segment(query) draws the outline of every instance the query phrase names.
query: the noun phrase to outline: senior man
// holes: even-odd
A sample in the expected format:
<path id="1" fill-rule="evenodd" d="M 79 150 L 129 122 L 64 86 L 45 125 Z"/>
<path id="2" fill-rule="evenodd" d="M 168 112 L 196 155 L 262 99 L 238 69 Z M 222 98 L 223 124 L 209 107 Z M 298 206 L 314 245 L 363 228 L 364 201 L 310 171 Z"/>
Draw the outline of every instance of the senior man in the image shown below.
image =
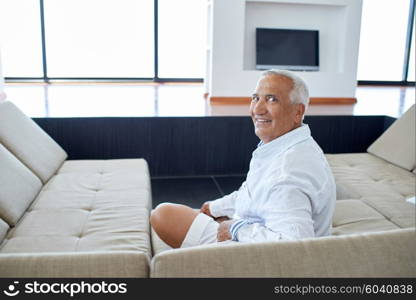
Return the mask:
<path id="1" fill-rule="evenodd" d="M 199 212 L 184 205 L 165 203 L 158 206 L 151 215 L 150 221 L 152 226 L 162 240 L 173 248 L 187 247 L 230 240 L 244 242 L 256 242 L 286 240 L 295 240 L 305 238 L 330 235 L 335 202 L 335 185 L 332 173 L 321 149 L 311 136 L 309 127 L 302 122 L 305 110 L 309 101 L 308 89 L 304 81 L 296 75 L 288 71 L 278 70 L 271 70 L 263 73 L 257 84 L 251 103 L 250 111 L 256 134 L 261 141 L 253 153 L 248 174 L 245 181 L 238 190 L 217 200 L 205 202 Z"/>

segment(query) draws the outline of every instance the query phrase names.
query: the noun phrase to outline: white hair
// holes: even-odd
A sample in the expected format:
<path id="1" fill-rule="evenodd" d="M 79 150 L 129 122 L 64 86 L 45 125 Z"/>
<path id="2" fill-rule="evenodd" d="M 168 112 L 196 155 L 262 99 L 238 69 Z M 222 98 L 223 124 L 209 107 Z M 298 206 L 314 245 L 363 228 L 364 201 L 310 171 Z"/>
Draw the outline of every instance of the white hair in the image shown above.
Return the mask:
<path id="1" fill-rule="evenodd" d="M 295 104 L 299 103 L 305 105 L 305 111 L 308 106 L 309 102 L 309 91 L 307 86 L 305 82 L 301 77 L 297 75 L 292 72 L 285 70 L 272 69 L 272 70 L 263 71 L 262 76 L 280 75 L 288 78 L 292 80 L 293 86 L 291 91 L 289 97 L 292 103 Z"/>

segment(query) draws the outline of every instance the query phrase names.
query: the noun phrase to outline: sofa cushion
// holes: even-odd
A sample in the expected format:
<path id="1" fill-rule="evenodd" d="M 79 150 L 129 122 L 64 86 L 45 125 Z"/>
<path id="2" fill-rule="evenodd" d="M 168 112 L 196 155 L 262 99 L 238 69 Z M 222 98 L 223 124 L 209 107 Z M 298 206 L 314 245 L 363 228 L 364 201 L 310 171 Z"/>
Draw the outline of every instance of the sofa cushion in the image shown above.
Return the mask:
<path id="1" fill-rule="evenodd" d="M 415 209 L 414 205 L 406 201 L 408 199 L 405 197 L 396 197 L 392 196 L 390 197 L 367 197 L 360 199 L 364 202 L 371 207 L 375 209 L 387 219 L 401 228 L 414 227 L 415 225 Z"/>
<path id="2" fill-rule="evenodd" d="M 415 184 L 416 176 L 412 173 L 387 162 L 386 161 L 368 153 L 352 153 L 350 154 L 327 154 L 326 157 L 331 167 L 337 186 L 343 186 L 353 196 L 349 199 L 357 199 L 361 197 L 376 197 L 374 196 L 389 198 L 393 197 L 398 198 L 406 198 L 415 194 Z"/>
<path id="3" fill-rule="evenodd" d="M 116 159 L 112 160 L 72 160 L 66 161 L 59 170 L 57 175 L 49 182 L 45 185 L 44 190 L 69 191 L 73 192 L 80 191 L 94 191 L 102 189 L 109 193 L 116 193 L 120 190 L 125 191 L 142 191 L 150 192 L 151 188 L 147 162 L 143 159 Z M 151 209 L 151 197 L 139 201 L 147 208 Z"/>
<path id="4" fill-rule="evenodd" d="M 66 161 L 58 173 L 49 180 L 17 226 L 10 230 L 2 247 L 0 253 L 35 253 L 58 252 L 118 251 L 136 251 L 146 254 L 150 259 L 151 251 L 149 225 L 149 212 L 151 205 L 151 194 L 147 163 L 142 159 L 129 159 L 127 160 Z"/>
<path id="5" fill-rule="evenodd" d="M 386 219 L 386 217 L 379 213 L 374 209 L 369 206 L 362 201 L 358 200 L 338 200 L 336 204 L 333 221 L 333 226 L 332 235 L 342 235 L 349 234 L 370 232 L 390 230 L 399 229 L 400 227 Z"/>
<path id="6" fill-rule="evenodd" d="M 150 257 L 150 245 L 148 227 L 148 211 L 132 206 L 122 208 L 114 206 L 110 208 L 94 209 L 90 212 L 80 209 L 44 210 L 28 212 L 17 227 L 11 230 L 7 237 L 7 241 L 1 249 L 1 253 L 10 253 L 71 252 L 94 251 L 139 251 L 145 253 Z"/>
<path id="7" fill-rule="evenodd" d="M 6 222 L 1 219 L 0 220 L 0 245 L 1 243 L 4 239 L 10 227 L 9 226 Z"/>
<path id="8" fill-rule="evenodd" d="M 0 104 L 0 142 L 34 173 L 41 179 L 43 183 L 47 182 L 52 175 L 57 171 L 67 157 L 66 152 L 48 135 L 33 121 L 21 112 L 13 103 L 7 101 Z"/>
<path id="9" fill-rule="evenodd" d="M 100 278 L 104 277 L 117 278 L 145 278 L 149 276 L 149 258 L 145 253 L 134 251 L 120 251 L 114 252 L 91 251 L 85 252 L 64 253 L 60 252 L 38 253 L 6 253 L 0 255 L 0 277 L 14 278 L 19 277 L 30 278 L 40 278 L 44 277 L 49 278 Z"/>
<path id="10" fill-rule="evenodd" d="M 327 154 L 326 157 L 330 165 L 333 172 L 337 187 L 341 187 L 345 190 L 344 194 L 349 194 L 342 198 L 338 198 L 335 212 L 333 234 L 343 234 L 359 232 L 384 230 L 388 229 L 414 227 L 415 225 L 415 211 L 414 206 L 405 200 L 414 195 L 416 186 L 416 177 L 413 173 L 389 163 L 386 161 L 368 153 L 358 153 L 354 154 Z"/>
<path id="11" fill-rule="evenodd" d="M 344 182 L 340 183 L 336 182 L 336 198 L 337 200 L 350 199 L 355 199 L 360 198 L 360 195 L 350 186 L 346 183 Z"/>
<path id="12" fill-rule="evenodd" d="M 414 169 L 416 164 L 415 139 L 415 127 L 416 129 L 415 120 L 415 104 L 410 109 L 390 126 L 367 150 L 370 153 L 384 159 L 393 164 L 406 169 L 410 171 Z"/>
<path id="13" fill-rule="evenodd" d="M 0 144 L 0 195 L 0 218 L 7 222 L 11 226 L 15 225 L 38 194 L 42 186 L 41 181 L 25 166 L 4 147 Z"/>

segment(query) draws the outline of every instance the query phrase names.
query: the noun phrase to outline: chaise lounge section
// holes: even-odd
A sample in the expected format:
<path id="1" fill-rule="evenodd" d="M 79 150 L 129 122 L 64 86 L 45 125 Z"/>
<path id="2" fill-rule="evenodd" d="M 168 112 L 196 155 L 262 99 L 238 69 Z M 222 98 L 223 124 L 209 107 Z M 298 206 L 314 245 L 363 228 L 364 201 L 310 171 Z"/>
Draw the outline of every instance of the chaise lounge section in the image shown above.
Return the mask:
<path id="1" fill-rule="evenodd" d="M 65 151 L 10 102 L 0 103 L 0 242 L 0 277 L 148 277 L 151 252 L 149 226 L 149 211 L 151 207 L 151 191 L 147 162 L 140 159 L 67 161 Z"/>

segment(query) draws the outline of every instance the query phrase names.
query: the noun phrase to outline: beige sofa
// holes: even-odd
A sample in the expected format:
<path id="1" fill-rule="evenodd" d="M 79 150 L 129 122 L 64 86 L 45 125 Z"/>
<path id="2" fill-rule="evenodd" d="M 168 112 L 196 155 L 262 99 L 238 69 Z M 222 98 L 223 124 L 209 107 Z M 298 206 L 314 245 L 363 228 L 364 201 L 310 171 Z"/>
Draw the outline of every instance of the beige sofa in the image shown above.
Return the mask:
<path id="1" fill-rule="evenodd" d="M 0 103 L 0 277 L 296 277 L 416 277 L 415 206 L 405 201 L 415 193 L 415 174 L 410 171 L 415 169 L 415 116 L 414 107 L 395 123 L 369 148 L 368 153 L 327 155 L 337 182 L 337 202 L 333 225 L 333 236 L 298 241 L 246 244 L 233 242 L 185 249 L 170 249 L 149 228 L 149 213 L 151 209 L 150 182 L 146 163 L 143 159 L 86 161 L 66 161 L 66 153 L 47 135 L 10 102 Z"/>
<path id="2" fill-rule="evenodd" d="M 152 232 L 152 240 L 154 252 L 151 268 L 151 277 L 416 277 L 416 252 L 415 205 L 405 201 L 415 195 L 416 182 L 415 169 L 416 164 L 415 149 L 415 106 L 398 120 L 376 141 L 370 146 L 367 153 L 326 155 L 331 166 L 337 183 L 337 201 L 333 224 L 333 236 L 298 241 L 255 244 L 228 243 L 224 245 L 203 246 L 186 249 L 171 249 Z"/>
<path id="3" fill-rule="evenodd" d="M 82 161 L 66 161 L 67 153 L 10 102 L 2 102 L 0 108 L 0 277 L 148 277 L 151 254 L 149 227 L 149 212 L 151 208 L 151 192 L 147 163 L 142 159 Z"/>

